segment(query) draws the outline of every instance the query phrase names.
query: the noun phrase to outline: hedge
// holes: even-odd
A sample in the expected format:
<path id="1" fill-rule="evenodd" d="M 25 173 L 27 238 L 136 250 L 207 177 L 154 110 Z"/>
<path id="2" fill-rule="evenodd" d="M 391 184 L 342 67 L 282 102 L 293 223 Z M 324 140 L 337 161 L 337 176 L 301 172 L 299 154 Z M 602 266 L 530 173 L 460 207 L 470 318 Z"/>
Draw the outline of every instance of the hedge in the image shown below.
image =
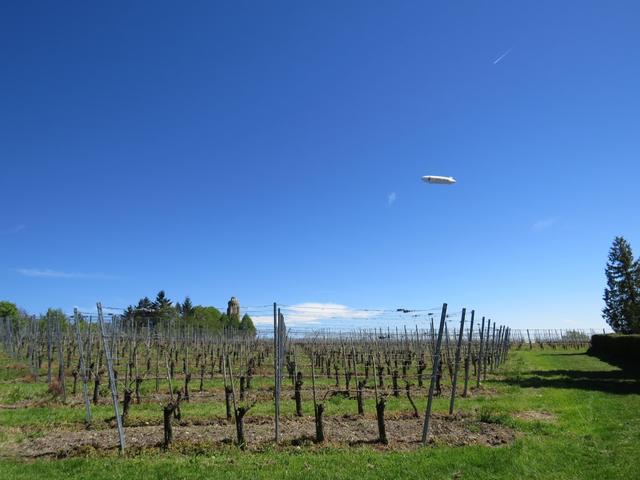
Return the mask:
<path id="1" fill-rule="evenodd" d="M 640 364 L 640 334 L 596 334 L 591 337 L 590 346 L 588 354 L 607 359 L 617 359 L 622 361 Z"/>

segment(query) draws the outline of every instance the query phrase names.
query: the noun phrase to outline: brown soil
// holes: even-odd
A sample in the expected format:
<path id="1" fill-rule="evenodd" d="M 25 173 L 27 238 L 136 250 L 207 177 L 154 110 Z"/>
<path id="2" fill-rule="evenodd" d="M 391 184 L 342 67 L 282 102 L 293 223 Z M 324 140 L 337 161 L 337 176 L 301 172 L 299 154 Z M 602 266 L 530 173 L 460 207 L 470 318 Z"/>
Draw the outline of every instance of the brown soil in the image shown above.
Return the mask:
<path id="1" fill-rule="evenodd" d="M 345 447 L 367 444 L 376 445 L 383 450 L 411 450 L 419 447 L 423 420 L 407 416 L 390 416 L 386 421 L 387 435 L 390 442 L 387 446 L 377 445 L 377 429 L 375 417 L 344 416 L 340 417 L 329 416 L 324 419 L 326 446 Z M 61 458 L 71 456 L 85 455 L 118 450 L 118 436 L 116 430 L 55 430 L 37 438 L 26 438 L 21 441 L 3 444 L 1 456 L 26 458 L 45 457 Z M 515 437 L 515 433 L 503 425 L 477 422 L 472 416 L 458 415 L 451 417 L 437 415 L 431 420 L 430 443 L 438 445 L 462 446 L 467 445 L 499 446 L 511 443 Z M 221 420 L 207 425 L 174 425 L 174 440 L 173 449 L 204 452 L 235 443 L 235 425 Z M 281 419 L 282 444 L 284 448 L 317 448 L 313 443 L 315 430 L 313 417 L 287 417 Z M 246 439 L 249 450 L 259 450 L 273 443 L 274 428 L 272 417 L 247 417 L 245 421 Z M 163 437 L 162 426 L 138 426 L 125 428 L 127 451 L 134 452 L 149 448 L 160 448 Z"/>
<path id="2" fill-rule="evenodd" d="M 513 417 L 523 420 L 529 421 L 533 421 L 552 422 L 556 420 L 556 416 L 550 412 L 544 411 L 524 411 L 513 414 Z"/>
<path id="3" fill-rule="evenodd" d="M 496 388 L 489 387 L 483 384 L 479 386 L 475 386 L 469 387 L 468 393 L 468 397 L 494 397 L 500 394 Z M 461 394 L 458 395 L 462 396 Z"/>

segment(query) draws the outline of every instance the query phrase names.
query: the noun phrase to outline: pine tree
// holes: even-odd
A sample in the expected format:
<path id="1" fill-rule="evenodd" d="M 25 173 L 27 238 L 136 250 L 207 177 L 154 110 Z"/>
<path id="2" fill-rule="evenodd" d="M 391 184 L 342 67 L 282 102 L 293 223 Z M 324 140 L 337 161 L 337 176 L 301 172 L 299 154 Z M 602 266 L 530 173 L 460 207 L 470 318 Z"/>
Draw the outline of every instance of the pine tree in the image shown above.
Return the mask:
<path id="1" fill-rule="evenodd" d="M 603 297 L 605 304 L 603 311 L 603 317 L 616 333 L 640 333 L 640 264 L 634 260 L 630 244 L 622 237 L 616 237 L 610 250 L 605 272 L 607 279 L 607 285 Z"/>
<path id="2" fill-rule="evenodd" d="M 185 320 L 189 319 L 193 314 L 194 312 L 194 308 L 189 296 L 186 296 L 182 304 L 182 318 Z"/>
<path id="3" fill-rule="evenodd" d="M 154 309 L 154 305 L 148 297 L 142 297 L 139 301 L 136 307 L 134 307 L 134 323 L 139 326 L 146 326 L 149 321 L 150 326 L 155 326 Z"/>
<path id="4" fill-rule="evenodd" d="M 150 313 L 153 309 L 153 302 L 146 296 L 141 299 L 140 299 L 136 308 L 138 311 Z"/>
<path id="5" fill-rule="evenodd" d="M 164 290 L 162 290 L 158 292 L 154 305 L 159 311 L 165 310 L 170 307 L 171 307 L 172 303 L 172 301 L 166 297 Z"/>
<path id="6" fill-rule="evenodd" d="M 173 306 L 173 302 L 168 298 L 163 290 L 159 291 L 153 304 L 154 310 L 157 317 L 157 321 L 164 325 L 173 325 L 175 321 L 178 317 L 176 310 Z"/>

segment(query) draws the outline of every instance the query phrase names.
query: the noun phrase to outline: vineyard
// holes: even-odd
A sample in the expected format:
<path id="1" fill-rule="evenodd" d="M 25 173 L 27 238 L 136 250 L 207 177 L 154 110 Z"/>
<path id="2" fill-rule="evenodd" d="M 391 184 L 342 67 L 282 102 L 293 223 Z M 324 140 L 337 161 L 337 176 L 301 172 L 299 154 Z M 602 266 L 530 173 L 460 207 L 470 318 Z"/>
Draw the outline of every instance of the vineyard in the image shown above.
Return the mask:
<path id="1" fill-rule="evenodd" d="M 421 311 L 398 309 L 393 318 L 405 313 L 407 318 L 425 317 L 426 325 L 338 331 L 286 328 L 286 309 L 273 305 L 273 329 L 260 328 L 255 336 L 232 331 L 214 334 L 182 324 L 163 325 L 148 318 L 145 324 L 128 323 L 118 314 L 105 314 L 98 303 L 96 315 L 76 313 L 58 321 L 32 317 L 26 321 L 2 320 L 1 331 L 4 354 L 10 358 L 10 368 L 25 375 L 8 380 L 13 386 L 1 409 L 13 411 L 26 439 L 4 446 L 13 456 L 29 458 L 85 455 L 91 451 L 116 451 L 129 455 L 155 448 L 158 452 L 203 449 L 212 451 L 232 445 L 240 450 L 261 450 L 272 447 L 313 449 L 323 445 L 345 448 L 372 444 L 386 449 L 409 450 L 428 445 L 474 445 L 497 446 L 514 442 L 514 431 L 496 420 L 504 413 L 485 408 L 472 413 L 456 409 L 457 402 L 494 395 L 484 384 L 499 373 L 512 349 L 578 349 L 586 347 L 590 336 L 580 331 L 515 331 L 464 309 L 449 315 L 446 307 Z M 27 422 L 50 424 L 56 428 L 40 430 L 36 438 L 29 438 Z"/>

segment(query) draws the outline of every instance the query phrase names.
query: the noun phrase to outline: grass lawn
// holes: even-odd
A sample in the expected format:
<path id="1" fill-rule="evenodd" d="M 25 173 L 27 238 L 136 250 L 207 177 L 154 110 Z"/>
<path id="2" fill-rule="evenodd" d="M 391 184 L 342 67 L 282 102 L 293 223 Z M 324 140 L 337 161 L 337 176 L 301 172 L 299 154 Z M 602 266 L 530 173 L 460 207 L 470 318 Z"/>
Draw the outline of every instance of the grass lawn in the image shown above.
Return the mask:
<path id="1" fill-rule="evenodd" d="M 503 447 L 430 447 L 407 452 L 382 451 L 373 446 L 363 446 L 346 449 L 270 449 L 256 453 L 244 453 L 233 447 L 191 455 L 153 451 L 130 458 L 120 458 L 112 453 L 90 457 L 30 461 L 0 459 L 0 479 L 51 478 L 134 478 L 137 474 L 149 478 L 349 478 L 454 478 L 485 479 L 506 478 L 575 479 L 640 479 L 640 384 L 637 371 L 623 370 L 580 352 L 559 350 L 513 351 L 501 374 L 485 383 L 498 393 L 459 400 L 460 410 L 490 412 L 492 421 L 505 423 L 520 433 L 514 444 Z M 0 410 L 0 454 L 11 428 L 81 422 L 83 417 L 82 408 L 61 407 Z M 37 394 L 42 385 L 23 385 L 7 381 L 0 386 L 0 394 L 4 403 Z M 203 416 L 222 413 L 194 403 L 183 408 L 183 415 Z M 135 414 L 141 419 L 158 417 L 158 406 L 142 404 Z M 346 403 L 327 406 L 327 414 L 338 414 L 354 407 Z M 445 412 L 448 402 L 444 397 L 436 402 L 434 411 Z M 407 409 L 401 399 L 389 405 L 390 411 Z M 105 405 L 104 410 L 96 409 L 96 416 L 112 414 Z M 535 413 L 547 415 L 538 418 Z"/>

